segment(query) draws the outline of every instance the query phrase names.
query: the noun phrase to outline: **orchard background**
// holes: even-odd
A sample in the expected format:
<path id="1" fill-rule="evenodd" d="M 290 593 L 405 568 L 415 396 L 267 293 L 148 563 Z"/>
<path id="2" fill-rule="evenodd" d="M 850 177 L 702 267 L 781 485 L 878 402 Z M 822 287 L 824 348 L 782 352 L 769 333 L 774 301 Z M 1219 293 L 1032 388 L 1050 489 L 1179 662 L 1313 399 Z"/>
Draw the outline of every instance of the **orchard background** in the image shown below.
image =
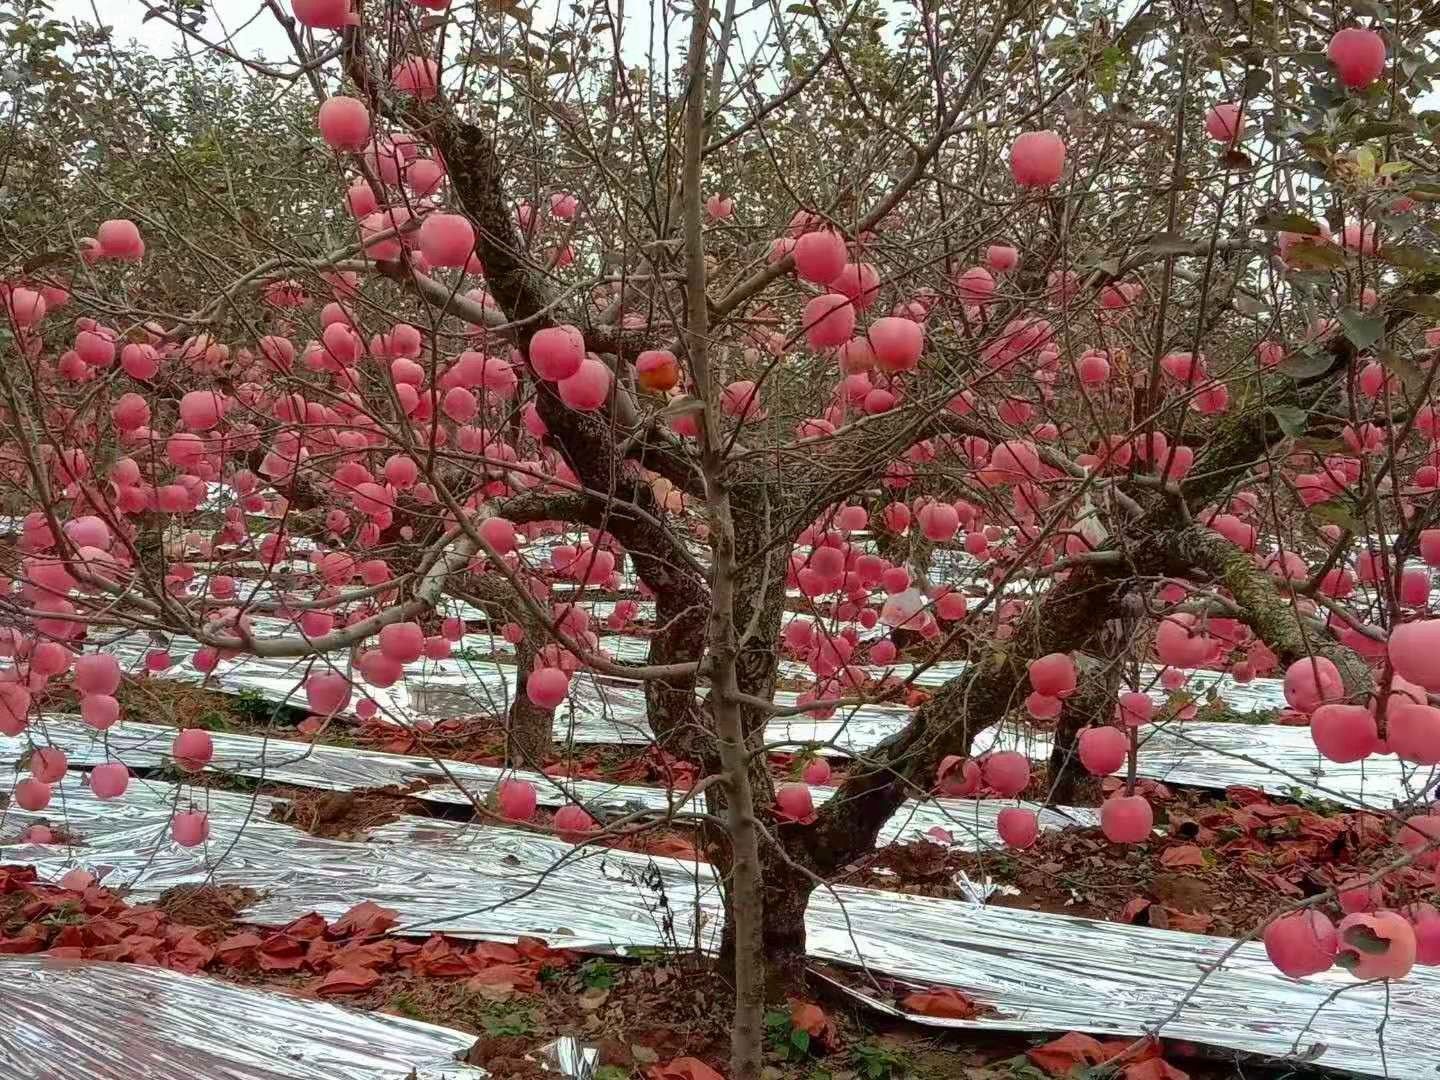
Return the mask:
<path id="1" fill-rule="evenodd" d="M 75 711 L 98 733 L 160 719 L 136 690 L 247 658 L 288 662 L 298 719 L 276 736 L 317 742 L 386 726 L 440 761 L 481 749 L 514 774 L 471 800 L 480 828 L 534 828 L 586 848 L 680 835 L 724 882 L 716 1009 L 733 1013 L 726 1072 L 746 1080 L 773 1066 L 775 1029 L 826 1041 L 812 1016 L 770 1007 L 807 998 L 806 919 L 812 895 L 875 870 L 877 836 L 908 799 L 1002 800 L 991 871 L 1043 895 L 1071 877 L 1077 837 L 1104 877 L 1142 860 L 1271 882 L 1228 932 L 1258 939 L 1283 975 L 1303 979 L 1339 965 L 1365 983 L 1440 963 L 1434 766 L 1440 761 L 1440 619 L 1433 618 L 1431 568 L 1440 565 L 1440 416 L 1434 407 L 1440 307 L 1438 111 L 1431 111 L 1440 10 L 1409 4 L 979 2 L 607 5 L 397 0 L 127 3 L 130 27 L 169 47 L 134 48 L 102 26 L 116 16 L 23 0 L 0 18 L 0 351 L 0 502 L 15 521 L 0 554 L 0 732 L 26 741 L 10 801 L 64 819 L 55 786 L 78 770 L 47 734 L 50 715 Z M 1303 854 L 1235 815 L 1256 795 L 1171 789 L 1139 765 L 1147 738 L 1194 724 L 1255 722 L 1209 688 L 1217 671 L 1233 686 L 1281 678 L 1285 709 L 1257 719 L 1309 729 L 1317 768 L 1364 762 L 1396 783 L 1322 806 L 1261 795 L 1267 818 L 1323 822 Z M 652 781 L 677 795 L 667 810 L 615 815 L 577 799 L 537 817 L 537 781 L 575 771 L 571 706 L 580 680 L 620 680 L 642 692 Z M 379 692 L 463 650 L 481 628 L 503 640 L 514 692 L 458 738 L 426 742 L 435 720 L 392 708 Z M 212 735 L 180 718 L 170 755 L 182 774 L 167 843 L 213 851 L 204 794 Z M 119 751 L 84 767 L 94 797 L 120 800 L 145 779 Z M 1095 807 L 1099 823 L 1043 833 L 1035 804 Z M 900 722 L 858 750 L 844 738 L 851 719 L 878 705 Z M 144 664 L 125 667 L 106 645 L 124 633 L 150 635 Z M 617 631 L 646 639 L 643 660 L 610 647 Z M 835 722 L 777 741 L 777 721 Z M 1185 928 L 1220 933 L 1203 901 Z M 954 869 L 943 833 L 925 857 Z"/>

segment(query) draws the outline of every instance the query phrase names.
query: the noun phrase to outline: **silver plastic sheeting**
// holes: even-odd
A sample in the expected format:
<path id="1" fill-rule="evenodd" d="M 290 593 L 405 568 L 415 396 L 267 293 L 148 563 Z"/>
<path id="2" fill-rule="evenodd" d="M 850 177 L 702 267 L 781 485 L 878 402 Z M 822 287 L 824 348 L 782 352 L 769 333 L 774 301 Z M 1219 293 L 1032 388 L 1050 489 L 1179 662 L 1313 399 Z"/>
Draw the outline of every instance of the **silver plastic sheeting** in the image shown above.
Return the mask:
<path id="1" fill-rule="evenodd" d="M 176 791 L 166 785 L 145 785 L 119 802 L 100 804 L 69 779 L 59 786 L 70 824 L 87 842 L 73 850 L 0 844 L 0 861 L 32 863 L 49 878 L 74 865 L 115 866 L 112 883 L 134 881 L 142 898 L 174 884 L 205 880 L 266 890 L 246 917 L 277 925 L 313 909 L 332 919 L 362 899 L 399 910 L 401 934 L 438 932 L 502 940 L 533 933 L 559 946 L 606 951 L 631 947 L 714 948 L 722 919 L 712 867 L 610 851 L 579 851 L 537 835 L 444 821 L 403 819 L 382 827 L 364 844 L 321 840 L 265 819 L 269 800 L 211 792 L 212 837 L 207 849 L 185 852 L 164 839 Z M 1232 944 L 1224 939 L 854 888 L 817 889 L 806 916 L 811 956 L 923 985 L 953 986 L 997 1010 L 996 1016 L 969 1022 L 920 1021 L 1024 1031 L 1079 1030 L 1136 1037 L 1161 1020 Z M 1378 1075 L 1384 1070 L 1375 1031 L 1383 1016 L 1390 1077 L 1411 1080 L 1434 1076 L 1433 1019 L 1440 1007 L 1440 972 L 1420 968 L 1391 988 L 1387 1013 L 1383 987 L 1353 985 L 1343 973 L 1292 981 L 1270 968 L 1259 945 L 1247 945 L 1203 984 L 1162 1034 L 1242 1051 L 1281 1056 L 1309 1023 L 1301 1048 L 1323 1044 L 1322 1065 Z M 11 812 L 22 823 L 37 816 Z"/>
<path id="2" fill-rule="evenodd" d="M 75 776 L 56 784 L 51 805 L 38 814 L 11 806 L 0 820 L 0 864 L 33 864 L 41 875 L 51 880 L 78 866 L 98 875 L 111 887 L 130 886 L 139 899 L 152 899 L 173 886 L 208 883 L 259 889 L 264 896 L 246 911 L 247 918 L 277 926 L 313 910 L 333 920 L 363 899 L 397 910 L 403 932 L 421 934 L 435 932 L 497 940 L 539 935 L 554 946 L 608 952 L 629 946 L 663 948 L 694 941 L 708 949 L 719 929 L 714 916 L 719 901 L 710 867 L 598 847 L 578 848 L 541 834 L 408 816 L 374 830 L 364 842 L 320 838 L 269 817 L 284 800 L 133 779 L 123 798 L 97 801 Z M 174 844 L 168 829 L 172 814 L 193 804 L 209 813 L 210 837 L 204 846 L 187 849 Z M 82 841 L 74 846 L 33 844 L 21 838 L 27 825 L 64 823 Z"/>
<path id="3" fill-rule="evenodd" d="M 1407 769 L 1394 757 L 1379 757 L 1355 764 L 1335 764 L 1318 757 L 1306 728 L 1282 725 L 1186 722 L 1149 730 L 1140 752 L 1137 773 L 1145 778 L 1217 789 L 1238 785 L 1254 786 L 1274 794 L 1302 793 L 1349 802 L 1402 799 L 1421 787 L 1428 770 Z M 385 691 L 370 690 L 390 715 L 407 722 L 428 716 L 460 715 L 503 708 L 518 690 L 515 668 L 490 661 L 449 660 L 429 663 L 429 671 Z M 579 671 L 572 680 L 570 700 L 556 715 L 556 737 L 561 743 L 643 745 L 653 740 L 640 684 Z M 859 757 L 905 727 L 914 711 L 901 705 L 870 703 L 843 710 L 830 720 L 781 718 L 767 724 L 766 743 L 779 746 L 811 747 L 826 756 Z M 231 692 L 255 691 L 270 700 L 297 702 L 296 683 L 304 672 L 291 662 L 248 658 L 216 673 L 209 684 Z M 973 748 L 978 753 L 993 747 L 1020 748 L 1036 760 L 1047 759 L 1051 745 L 1045 733 L 1007 728 L 1004 736 L 994 728 L 979 733 Z M 795 704 L 798 694 L 777 690 L 774 701 L 783 706 Z M 132 651 L 132 671 L 143 659 L 144 647 Z"/>
<path id="4" fill-rule="evenodd" d="M 658 787 L 549 776 L 535 771 L 498 768 L 459 761 L 388 753 L 376 750 L 305 743 L 240 734 L 213 732 L 214 757 L 209 769 L 269 782 L 338 791 L 429 785 L 412 793 L 416 799 L 448 805 L 482 804 L 501 781 L 509 777 L 534 783 L 540 805 L 557 806 L 579 801 L 601 819 L 647 811 L 678 811 L 690 805 L 677 793 Z M 89 768 L 117 758 L 132 769 L 171 765 L 170 750 L 175 728 L 126 721 L 101 735 L 73 716 L 50 715 L 29 730 L 40 743 L 64 750 L 72 767 Z M 1000 811 L 1012 803 L 996 800 L 938 799 L 904 804 L 881 831 L 877 844 L 921 838 L 940 839 L 935 830 L 943 830 L 955 845 L 971 851 L 999 844 L 996 822 Z M 1098 813 L 1090 808 L 1024 806 L 1036 809 L 1042 829 L 1098 826 Z M 17 765 L 32 746 L 29 737 L 0 737 L 0 765 Z M 817 807 L 835 795 L 836 788 L 811 786 L 812 798 Z"/>
<path id="5" fill-rule="evenodd" d="M 4 1001 L 5 1023 L 0 1025 L 0 1060 L 5 1062 L 7 1080 L 138 1080 L 476 1080 L 486 1080 L 487 1071 L 460 1062 L 476 1039 L 470 1034 L 385 1014 L 362 1012 L 319 1001 L 147 966 L 99 962 L 60 962 L 40 957 L 0 957 L 0 1001 Z"/>
<path id="6" fill-rule="evenodd" d="M 1316 751 L 1308 726 L 1189 722 L 1170 722 L 1142 728 L 1136 766 L 1138 776 L 1163 782 L 1213 788 L 1248 786 L 1278 795 L 1300 794 L 1371 807 L 1388 807 L 1394 802 L 1407 801 L 1425 788 L 1433 775 L 1432 769 L 1406 765 L 1393 755 L 1379 755 L 1361 762 L 1341 764 L 1324 759 Z M 987 729 L 978 734 L 972 747 L 976 754 L 992 749 L 1019 749 L 1034 759 L 1047 759 L 1052 746 L 1048 734 L 1009 727 Z"/>
<path id="7" fill-rule="evenodd" d="M 816 892 L 807 920 L 811 956 L 854 966 L 862 959 L 871 969 L 917 984 L 951 986 L 998 1010 L 998 1016 L 962 1021 L 912 1015 L 917 1022 L 945 1027 L 1005 1030 L 1070 1030 L 1116 1036 L 1139 1036 L 1167 1019 L 1177 1004 L 1235 943 L 1231 939 L 840 886 L 831 896 Z M 1275 1057 L 1288 1056 L 1298 1036 L 1301 1055 L 1317 1045 L 1323 1049 L 1313 1064 L 1406 1080 L 1433 1080 L 1440 1061 L 1434 1022 L 1440 1008 L 1440 969 L 1416 967 L 1404 981 L 1362 986 L 1340 969 L 1298 981 L 1283 976 L 1270 964 L 1260 943 L 1245 943 L 1204 981 L 1161 1032 L 1162 1036 Z M 853 944 L 844 917 L 856 931 Z M 1376 1031 L 1383 1028 L 1383 1054 Z"/>

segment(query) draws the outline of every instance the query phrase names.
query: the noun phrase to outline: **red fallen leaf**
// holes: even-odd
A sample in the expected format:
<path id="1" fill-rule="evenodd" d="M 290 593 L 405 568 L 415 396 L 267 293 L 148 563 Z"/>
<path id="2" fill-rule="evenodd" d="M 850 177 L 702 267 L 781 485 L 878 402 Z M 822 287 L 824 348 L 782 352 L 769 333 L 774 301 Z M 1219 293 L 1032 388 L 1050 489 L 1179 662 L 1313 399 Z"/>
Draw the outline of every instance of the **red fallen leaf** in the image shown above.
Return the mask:
<path id="1" fill-rule="evenodd" d="M 135 935 L 126 939 L 124 943 L 130 947 L 131 953 L 138 957 L 143 954 L 155 954 L 165 944 L 162 938 L 143 935 Z"/>
<path id="2" fill-rule="evenodd" d="M 907 995 L 900 1003 L 902 1008 L 923 1015 L 959 1019 L 970 1019 L 979 1014 L 979 1008 L 973 1000 L 952 988 L 936 987 L 927 992 L 918 992 Z"/>
<path id="3" fill-rule="evenodd" d="M 1225 795 L 1228 800 L 1241 806 L 1246 806 L 1259 803 L 1269 803 L 1269 796 L 1260 789 L 1246 786 L 1236 785 L 1225 789 Z"/>
<path id="4" fill-rule="evenodd" d="M 335 969 L 326 974 L 315 988 L 317 994 L 324 996 L 364 992 L 380 981 L 380 974 L 367 968 L 350 967 Z"/>
<path id="5" fill-rule="evenodd" d="M 478 942 L 469 954 L 473 959 L 471 964 L 472 968 L 494 964 L 518 964 L 522 958 L 518 950 L 510 945 L 494 942 Z"/>
<path id="6" fill-rule="evenodd" d="M 101 917 L 92 919 L 87 925 L 92 944 L 115 944 L 122 940 L 128 930 L 116 920 Z"/>
<path id="7" fill-rule="evenodd" d="M 1125 1062 L 1142 1062 L 1161 1056 L 1161 1046 L 1159 1040 L 1153 1037 L 1147 1037 L 1138 1041 L 1133 1039 L 1114 1039 L 1098 1040 L 1103 1054 L 1102 1062 L 1107 1066 L 1118 1066 Z"/>
<path id="8" fill-rule="evenodd" d="M 306 943 L 293 939 L 277 936 L 266 941 L 257 952 L 258 967 L 263 971 L 296 971 L 303 965 L 307 950 Z"/>
<path id="9" fill-rule="evenodd" d="M 398 912 L 381 906 L 371 901 L 365 901 L 356 905 L 346 912 L 325 934 L 332 939 L 356 935 L 377 935 L 383 933 L 398 922 Z"/>
<path id="10" fill-rule="evenodd" d="M 928 829 L 925 835 L 934 842 L 945 845 L 953 845 L 954 841 L 953 834 L 948 830 L 939 826 L 935 826 Z"/>
<path id="11" fill-rule="evenodd" d="M 1128 901 L 1118 916 L 1118 921 L 1134 924 L 1139 915 L 1151 906 L 1151 901 L 1143 897 L 1136 897 Z"/>
<path id="12" fill-rule="evenodd" d="M 332 967 L 340 967 L 346 965 L 333 962 L 333 958 L 341 950 L 341 946 L 336 943 L 322 939 L 315 939 L 310 941 L 306 947 L 303 966 L 314 972 L 320 972 Z"/>
<path id="13" fill-rule="evenodd" d="M 1087 1035 L 1071 1032 L 1057 1039 L 1026 1051 L 1027 1058 L 1039 1068 L 1053 1076 L 1067 1077 L 1076 1066 L 1097 1064 L 1106 1059 L 1105 1050 L 1097 1040 Z"/>
<path id="14" fill-rule="evenodd" d="M 128 958 L 130 954 L 130 947 L 123 942 L 97 946 L 84 950 L 84 958 L 88 960 L 109 961 L 122 961 Z"/>
<path id="15" fill-rule="evenodd" d="M 326 920 L 317 913 L 311 912 L 278 929 L 277 934 L 300 940 L 308 940 L 321 936 L 326 932 L 327 924 Z"/>
<path id="16" fill-rule="evenodd" d="M 251 966 L 257 962 L 257 951 L 264 943 L 259 936 L 251 932 L 243 932 L 226 937 L 215 946 L 217 956 L 222 964 L 229 966 Z"/>
<path id="17" fill-rule="evenodd" d="M 201 942 L 192 934 L 183 937 L 178 941 L 172 943 L 163 961 L 163 965 L 173 970 L 194 974 L 205 968 L 215 958 L 215 950 Z"/>
<path id="18" fill-rule="evenodd" d="M 24 889 L 38 882 L 38 874 L 34 866 L 8 866 L 0 869 L 0 894 L 10 894 Z"/>
<path id="19" fill-rule="evenodd" d="M 677 837 L 660 837 L 647 841 L 644 846 L 645 852 L 653 855 L 676 858 L 686 861 L 708 861 L 701 857 L 696 848 L 689 843 Z"/>
<path id="20" fill-rule="evenodd" d="M 99 943 L 89 931 L 88 925 L 69 925 L 62 928 L 51 941 L 52 950 L 58 948 L 85 948 Z"/>
<path id="21" fill-rule="evenodd" d="M 1186 867 L 1205 867 L 1205 862 L 1202 852 L 1195 844 L 1185 844 L 1169 848 L 1162 853 L 1159 863 L 1164 867 L 1170 869 Z"/>
<path id="22" fill-rule="evenodd" d="M 472 968 L 465 955 L 461 954 L 450 942 L 440 935 L 434 935 L 404 961 L 405 966 L 417 975 L 435 977 L 457 977 L 471 974 Z"/>
<path id="23" fill-rule="evenodd" d="M 1145 1061 L 1127 1065 L 1123 1071 L 1123 1080 L 1188 1080 L 1190 1075 L 1157 1057 Z"/>
<path id="24" fill-rule="evenodd" d="M 791 1008 L 790 1021 L 793 1028 L 804 1031 L 813 1037 L 817 1037 L 825 1030 L 829 1023 L 828 1017 L 818 1005 L 797 999 L 790 999 Z"/>
<path id="25" fill-rule="evenodd" d="M 87 949 L 77 946 L 46 949 L 47 957 L 57 960 L 73 960 L 78 961 L 86 958 Z"/>
<path id="26" fill-rule="evenodd" d="M 335 968 L 364 967 L 383 969 L 394 964 L 394 941 L 380 940 L 361 944 L 353 944 L 338 950 L 326 957 L 325 963 Z"/>
<path id="27" fill-rule="evenodd" d="M 648 1080 L 724 1080 L 723 1076 L 705 1063 L 691 1057 L 681 1057 L 662 1065 L 651 1066 L 646 1073 Z"/>
<path id="28" fill-rule="evenodd" d="M 483 969 L 472 976 L 467 982 L 467 988 L 508 988 L 521 993 L 531 993 L 539 988 L 535 970 L 519 965 L 496 964 Z"/>
<path id="29" fill-rule="evenodd" d="M 123 916 L 123 920 L 128 927 L 130 932 L 148 935 L 155 935 L 162 932 L 162 928 L 167 920 L 165 915 L 158 911 L 148 911 L 132 909 Z"/>
<path id="30" fill-rule="evenodd" d="M 514 946 L 517 953 L 527 959 L 534 961 L 546 961 L 561 955 L 560 951 L 552 950 L 543 939 L 532 937 L 520 936 Z"/>

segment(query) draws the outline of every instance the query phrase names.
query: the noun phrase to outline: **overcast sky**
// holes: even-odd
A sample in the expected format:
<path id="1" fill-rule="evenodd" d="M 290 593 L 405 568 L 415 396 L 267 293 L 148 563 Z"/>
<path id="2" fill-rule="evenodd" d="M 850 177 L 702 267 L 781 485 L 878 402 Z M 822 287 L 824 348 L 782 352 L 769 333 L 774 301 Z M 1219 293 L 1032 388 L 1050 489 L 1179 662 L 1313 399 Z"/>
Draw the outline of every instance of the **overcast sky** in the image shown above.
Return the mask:
<path id="1" fill-rule="evenodd" d="M 273 61 L 285 61 L 293 55 L 288 39 L 270 11 L 264 8 L 262 0 L 211 0 L 207 7 L 210 16 L 202 32 L 212 41 L 233 33 L 232 48 L 252 58 L 261 54 Z M 143 20 L 146 9 L 142 0 L 92 0 L 68 0 L 51 0 L 55 16 L 66 21 L 77 19 L 94 23 L 97 8 L 102 22 L 113 27 L 118 44 L 137 40 L 149 51 L 161 56 L 174 52 L 184 35 L 160 19 Z M 622 42 L 622 54 L 629 65 L 645 65 L 647 46 L 644 22 L 648 21 L 652 10 L 659 10 L 647 0 L 629 0 Z M 569 0 L 529 0 L 535 28 L 542 32 L 554 24 L 563 9 L 565 24 L 570 22 Z M 762 24 L 767 12 L 761 9 L 748 20 L 752 26 Z M 288 10 L 291 0 L 282 0 L 282 5 Z"/>

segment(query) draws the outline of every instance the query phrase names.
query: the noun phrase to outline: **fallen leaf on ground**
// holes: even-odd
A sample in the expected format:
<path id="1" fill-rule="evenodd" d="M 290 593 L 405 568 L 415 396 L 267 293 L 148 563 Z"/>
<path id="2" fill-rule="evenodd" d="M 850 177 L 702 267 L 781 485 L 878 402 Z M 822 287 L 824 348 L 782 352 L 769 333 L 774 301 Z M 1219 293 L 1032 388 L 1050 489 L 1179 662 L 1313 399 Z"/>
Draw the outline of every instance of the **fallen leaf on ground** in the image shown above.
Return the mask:
<path id="1" fill-rule="evenodd" d="M 356 935 L 375 935 L 383 933 L 398 922 L 398 912 L 384 907 L 372 901 L 364 901 L 350 908 L 330 929 L 328 936 L 338 938 Z"/>
<path id="2" fill-rule="evenodd" d="M 355 967 L 341 967 L 333 970 L 326 974 L 316 988 L 316 992 L 322 996 L 365 992 L 380 981 L 380 975 L 371 969 Z"/>
<path id="3" fill-rule="evenodd" d="M 1027 1058 L 1039 1068 L 1053 1076 L 1067 1077 L 1076 1066 L 1097 1064 L 1106 1059 L 1106 1052 L 1100 1043 L 1090 1036 L 1074 1032 L 1070 1032 L 1052 1041 L 1026 1051 Z"/>
<path id="4" fill-rule="evenodd" d="M 725 1080 L 722 1076 L 712 1068 L 699 1060 L 691 1057 L 681 1057 L 662 1065 L 651 1066 L 647 1071 L 648 1080 Z"/>
<path id="5" fill-rule="evenodd" d="M 1170 847 L 1161 854 L 1160 862 L 1163 867 L 1171 869 L 1186 867 L 1205 867 L 1205 861 L 1202 853 L 1198 846 L 1191 844 Z"/>
<path id="6" fill-rule="evenodd" d="M 975 1017 L 980 1011 L 976 1003 L 965 995 L 951 988 L 934 988 L 929 991 L 909 994 L 900 1003 L 902 1008 L 923 1015 L 959 1019 L 970 1019 Z"/>
<path id="7" fill-rule="evenodd" d="M 1189 1075 L 1160 1058 L 1153 1058 L 1146 1061 L 1126 1065 L 1122 1075 L 1125 1080 L 1189 1080 Z"/>

